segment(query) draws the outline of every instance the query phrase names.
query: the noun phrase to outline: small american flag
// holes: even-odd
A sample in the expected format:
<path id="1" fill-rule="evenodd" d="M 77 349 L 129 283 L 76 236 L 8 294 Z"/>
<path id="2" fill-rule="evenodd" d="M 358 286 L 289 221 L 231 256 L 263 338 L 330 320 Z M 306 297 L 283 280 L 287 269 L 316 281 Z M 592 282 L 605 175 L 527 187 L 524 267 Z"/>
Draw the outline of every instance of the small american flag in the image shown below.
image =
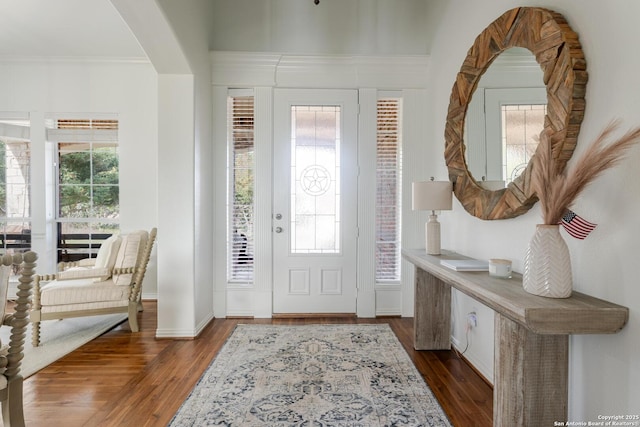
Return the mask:
<path id="1" fill-rule="evenodd" d="M 586 238 L 590 233 L 597 225 L 589 222 L 585 220 L 569 209 L 566 214 L 562 217 L 561 224 L 569 234 L 575 238 L 582 239 Z"/>

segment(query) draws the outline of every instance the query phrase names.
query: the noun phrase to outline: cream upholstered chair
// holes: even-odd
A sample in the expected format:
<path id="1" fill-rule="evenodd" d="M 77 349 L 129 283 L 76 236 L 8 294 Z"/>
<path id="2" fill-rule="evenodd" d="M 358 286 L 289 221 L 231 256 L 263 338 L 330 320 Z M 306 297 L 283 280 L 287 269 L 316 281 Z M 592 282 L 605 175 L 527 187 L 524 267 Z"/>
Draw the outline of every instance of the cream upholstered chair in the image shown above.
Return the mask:
<path id="1" fill-rule="evenodd" d="M 33 347 L 40 346 L 40 321 L 114 313 L 127 313 L 130 326 L 132 332 L 138 332 L 137 311 L 142 310 L 141 299 L 142 284 L 156 236 L 157 231 L 154 227 L 150 232 L 141 230 L 118 236 L 112 236 L 103 243 L 95 260 L 84 260 L 58 266 L 64 270 L 50 275 L 36 275 L 34 282 L 34 299 L 31 320 L 33 324 Z"/>
<path id="2" fill-rule="evenodd" d="M 69 278 L 75 275 L 80 276 L 84 274 L 88 274 L 87 270 L 91 268 L 93 272 L 100 271 L 99 275 L 111 275 L 110 270 L 115 267 L 116 258 L 122 239 L 121 235 L 115 234 L 103 241 L 95 258 L 87 258 L 76 261 L 62 262 L 58 263 L 58 272 L 68 271 L 62 274 L 64 278 L 65 273 Z"/>
<path id="3" fill-rule="evenodd" d="M 29 309 L 31 301 L 33 281 L 33 276 L 37 258 L 37 254 L 31 251 L 21 254 L 0 256 L 0 294 L 2 298 L 0 311 L 2 322 L 2 327 L 11 327 L 11 335 L 8 343 L 0 343 L 0 399 L 2 403 L 2 412 L 4 426 L 24 426 L 23 398 L 23 379 L 20 371 L 24 348 L 26 331 L 29 320 Z M 6 313 L 9 277 L 17 266 L 19 280 L 17 298 L 13 307 L 13 313 Z"/>

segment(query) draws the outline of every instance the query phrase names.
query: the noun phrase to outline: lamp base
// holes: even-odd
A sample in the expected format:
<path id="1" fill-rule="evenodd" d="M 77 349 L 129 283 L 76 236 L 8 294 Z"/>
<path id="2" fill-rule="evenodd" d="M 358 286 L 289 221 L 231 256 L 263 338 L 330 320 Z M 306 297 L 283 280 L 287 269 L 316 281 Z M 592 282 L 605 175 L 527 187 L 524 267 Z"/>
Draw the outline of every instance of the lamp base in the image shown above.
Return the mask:
<path id="1" fill-rule="evenodd" d="M 425 234 L 426 244 L 425 246 L 427 254 L 432 255 L 441 255 L 441 241 L 440 224 L 437 219 L 437 215 L 433 214 L 429 216 L 429 220 L 425 225 Z"/>

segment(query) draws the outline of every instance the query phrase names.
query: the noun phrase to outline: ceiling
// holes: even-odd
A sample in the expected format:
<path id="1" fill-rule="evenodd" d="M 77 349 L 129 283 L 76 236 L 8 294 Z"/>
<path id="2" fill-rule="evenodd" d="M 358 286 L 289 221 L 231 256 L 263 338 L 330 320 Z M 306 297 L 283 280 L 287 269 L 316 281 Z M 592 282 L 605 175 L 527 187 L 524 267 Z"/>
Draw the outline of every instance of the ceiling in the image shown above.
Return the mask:
<path id="1" fill-rule="evenodd" d="M 81 58 L 85 59 L 100 58 L 137 59 L 147 57 L 127 26 L 109 0 L 0 0 L 0 58 Z"/>
<path id="2" fill-rule="evenodd" d="M 415 54 L 428 53 L 432 30 L 435 26 L 439 12 L 446 0 L 403 0 L 401 8 L 397 0 L 337 0 L 324 0 L 316 7 L 311 0 L 148 0 L 157 2 L 165 14 L 170 13 L 173 23 L 180 25 L 183 18 L 197 16 L 204 20 L 210 49 L 215 50 L 285 51 L 289 52 Z M 147 56 L 111 0 L 0 0 L 0 60 L 23 59 L 94 59 L 147 59 Z M 333 17 L 347 14 L 341 25 L 328 33 L 326 28 L 335 25 Z M 242 27 L 242 31 L 238 31 L 238 19 L 245 24 L 248 11 L 252 11 L 251 25 Z M 389 7 L 397 10 L 392 19 L 383 20 L 377 14 L 384 16 Z M 345 52 L 332 45 L 324 46 L 332 41 Z M 298 14 L 296 19 L 291 19 L 292 12 Z M 196 13 L 186 14 L 185 8 Z M 282 22 L 289 23 L 282 30 Z M 134 2 L 140 0 L 117 0 Z M 349 38 L 351 45 L 344 43 Z"/>

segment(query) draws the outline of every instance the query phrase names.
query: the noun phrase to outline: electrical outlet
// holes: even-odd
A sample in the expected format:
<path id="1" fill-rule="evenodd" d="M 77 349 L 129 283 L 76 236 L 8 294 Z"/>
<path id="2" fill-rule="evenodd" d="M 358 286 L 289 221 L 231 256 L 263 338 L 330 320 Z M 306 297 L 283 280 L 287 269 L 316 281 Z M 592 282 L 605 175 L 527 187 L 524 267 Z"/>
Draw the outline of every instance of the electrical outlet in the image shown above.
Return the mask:
<path id="1" fill-rule="evenodd" d="M 476 312 L 469 312 L 467 316 L 467 324 L 469 328 L 477 327 L 477 317 Z"/>

